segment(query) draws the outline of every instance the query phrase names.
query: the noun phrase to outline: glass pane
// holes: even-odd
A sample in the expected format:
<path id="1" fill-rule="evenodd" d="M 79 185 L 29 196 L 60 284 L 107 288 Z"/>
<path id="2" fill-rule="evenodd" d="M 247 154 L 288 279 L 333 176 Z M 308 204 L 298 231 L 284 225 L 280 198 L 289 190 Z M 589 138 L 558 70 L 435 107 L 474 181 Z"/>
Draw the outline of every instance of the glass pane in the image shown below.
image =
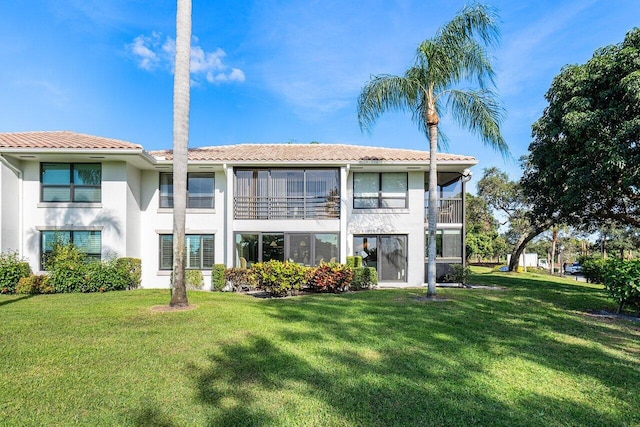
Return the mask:
<path id="1" fill-rule="evenodd" d="M 42 191 L 42 202 L 71 202 L 70 193 L 70 187 L 47 187 L 43 186 Z"/>
<path id="2" fill-rule="evenodd" d="M 55 243 L 58 242 L 62 244 L 67 244 L 70 240 L 70 232 L 66 231 L 41 231 L 42 247 L 43 253 L 47 253 L 52 251 Z"/>
<path id="3" fill-rule="evenodd" d="M 44 184 L 70 185 L 70 164 L 66 163 L 42 163 L 42 173 L 41 182 Z"/>
<path id="4" fill-rule="evenodd" d="M 101 252 L 101 231 L 73 231 L 73 243 L 82 253 L 88 254 L 99 255 Z"/>
<path id="5" fill-rule="evenodd" d="M 379 276 L 382 281 L 406 281 L 406 236 L 380 236 L 380 263 Z"/>
<path id="6" fill-rule="evenodd" d="M 215 262 L 215 256 L 214 235 L 202 235 L 202 268 L 207 270 L 212 268 Z"/>
<path id="7" fill-rule="evenodd" d="M 379 200 L 376 194 L 376 196 L 372 198 L 354 198 L 354 208 L 359 209 L 374 209 L 380 207 L 378 206 Z"/>
<path id="8" fill-rule="evenodd" d="M 256 234 L 236 234 L 236 258 L 235 267 L 245 267 L 247 268 L 259 261 L 258 254 L 258 246 L 259 236 Z"/>
<path id="9" fill-rule="evenodd" d="M 173 235 L 160 235 L 160 269 L 165 270 L 171 270 L 173 267 Z"/>
<path id="10" fill-rule="evenodd" d="M 80 185 L 101 186 L 101 164 L 74 164 L 74 185 Z"/>
<path id="11" fill-rule="evenodd" d="M 381 173 L 381 191 L 384 193 L 407 193 L 407 173 Z"/>
<path id="12" fill-rule="evenodd" d="M 189 235 L 185 237 L 186 253 L 185 266 L 186 268 L 197 269 L 201 268 L 201 258 L 202 254 L 201 247 L 201 239 L 199 235 Z"/>
<path id="13" fill-rule="evenodd" d="M 263 234 L 262 239 L 262 261 L 265 262 L 272 260 L 284 261 L 284 234 L 280 233 L 276 234 Z"/>
<path id="14" fill-rule="evenodd" d="M 160 173 L 160 208 L 173 208 L 173 173 Z"/>
<path id="15" fill-rule="evenodd" d="M 354 173 L 354 197 L 373 197 L 377 198 L 379 190 L 379 173 Z"/>
<path id="16" fill-rule="evenodd" d="M 288 259 L 293 262 L 304 265 L 310 265 L 311 261 L 311 234 L 289 234 L 289 248 Z"/>
<path id="17" fill-rule="evenodd" d="M 77 187 L 77 185 L 74 189 L 74 202 L 101 202 L 101 188 L 85 187 Z"/>
<path id="18" fill-rule="evenodd" d="M 381 207 L 386 208 L 405 208 L 406 206 L 406 197 L 386 197 L 383 193 L 383 197 L 381 199 Z"/>
<path id="19" fill-rule="evenodd" d="M 190 173 L 188 176 L 188 208 L 214 208 L 214 173 Z"/>
<path id="20" fill-rule="evenodd" d="M 377 236 L 354 236 L 354 255 L 361 256 L 363 260 L 363 266 L 369 267 L 378 268 L 378 259 Z"/>
<path id="21" fill-rule="evenodd" d="M 317 265 L 324 261 L 325 262 L 339 261 L 338 240 L 338 234 L 317 234 L 314 236 L 315 252 L 315 265 Z"/>

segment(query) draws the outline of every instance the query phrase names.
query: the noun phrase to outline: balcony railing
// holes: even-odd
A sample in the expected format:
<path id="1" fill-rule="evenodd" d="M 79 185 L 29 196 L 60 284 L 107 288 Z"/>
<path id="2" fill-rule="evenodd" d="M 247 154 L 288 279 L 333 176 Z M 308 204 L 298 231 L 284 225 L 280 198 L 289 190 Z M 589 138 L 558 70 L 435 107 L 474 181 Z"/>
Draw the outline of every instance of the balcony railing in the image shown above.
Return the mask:
<path id="1" fill-rule="evenodd" d="M 234 198 L 234 219 L 241 219 L 335 219 L 340 217 L 340 201 L 338 196 L 278 197 L 240 197 L 238 196 Z"/>
<path id="2" fill-rule="evenodd" d="M 462 198 L 449 198 L 438 200 L 438 217 L 437 221 L 442 224 L 461 223 L 463 222 L 463 209 Z M 428 223 L 428 207 L 425 207 L 425 223 Z"/>

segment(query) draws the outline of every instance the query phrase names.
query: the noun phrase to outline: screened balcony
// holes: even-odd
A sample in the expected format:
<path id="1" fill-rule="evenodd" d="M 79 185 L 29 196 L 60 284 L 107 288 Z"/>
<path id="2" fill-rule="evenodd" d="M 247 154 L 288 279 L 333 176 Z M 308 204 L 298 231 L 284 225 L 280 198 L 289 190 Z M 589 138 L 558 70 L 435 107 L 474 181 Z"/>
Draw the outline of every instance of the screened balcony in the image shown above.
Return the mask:
<path id="1" fill-rule="evenodd" d="M 437 222 L 441 224 L 458 224 L 464 222 L 463 205 L 463 200 L 462 196 L 464 189 L 462 174 L 455 172 L 438 172 L 437 193 L 438 213 Z M 425 223 L 428 223 L 428 180 L 429 176 L 427 172 L 425 175 L 424 207 Z"/>
<path id="2" fill-rule="evenodd" d="M 336 219 L 340 217 L 339 174 L 339 169 L 238 169 L 235 173 L 234 200 L 234 219 L 259 219 L 264 220 L 299 219 Z"/>

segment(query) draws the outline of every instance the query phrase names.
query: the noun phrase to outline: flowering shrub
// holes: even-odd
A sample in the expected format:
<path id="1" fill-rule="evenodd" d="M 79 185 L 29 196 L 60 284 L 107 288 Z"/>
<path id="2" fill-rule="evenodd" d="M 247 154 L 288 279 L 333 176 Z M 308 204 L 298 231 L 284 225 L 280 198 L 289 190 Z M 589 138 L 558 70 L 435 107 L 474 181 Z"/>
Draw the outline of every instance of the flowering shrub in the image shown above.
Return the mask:
<path id="1" fill-rule="evenodd" d="M 337 263 L 323 263 L 315 269 L 308 281 L 308 286 L 312 291 L 321 292 L 329 292 L 338 293 L 348 290 L 353 278 L 354 273 L 353 269 L 349 266 Z"/>
<path id="2" fill-rule="evenodd" d="M 39 294 L 50 294 L 55 293 L 55 288 L 51 284 L 48 275 L 30 275 L 30 276 L 21 278 L 16 288 L 16 293 L 21 294 L 28 294 L 32 295 Z"/>

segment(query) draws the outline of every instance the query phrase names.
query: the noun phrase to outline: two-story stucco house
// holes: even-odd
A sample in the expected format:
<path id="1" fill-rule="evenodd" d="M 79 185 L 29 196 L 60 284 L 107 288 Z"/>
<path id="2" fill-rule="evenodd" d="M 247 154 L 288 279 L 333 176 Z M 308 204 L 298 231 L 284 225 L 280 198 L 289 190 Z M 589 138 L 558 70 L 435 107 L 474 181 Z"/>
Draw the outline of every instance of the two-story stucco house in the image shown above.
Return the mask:
<path id="1" fill-rule="evenodd" d="M 429 152 L 412 150 L 316 143 L 312 144 L 248 144 L 194 148 L 189 150 L 187 220 L 186 224 L 187 268 L 203 270 L 207 284 L 213 263 L 242 267 L 270 259 L 291 260 L 308 266 L 334 260 L 345 263 L 347 255 L 359 255 L 378 271 L 381 286 L 421 286 L 425 283 L 426 247 L 426 210 Z M 16 250 L 29 261 L 33 270 L 39 272 L 55 237 L 70 240 L 91 257 L 126 256 L 142 259 L 142 286 L 147 288 L 168 287 L 172 260 L 172 219 L 173 191 L 171 151 L 145 151 L 142 146 L 122 141 L 70 132 L 0 133 L 0 251 Z M 443 276 L 450 264 L 464 263 L 464 210 L 465 178 L 476 160 L 470 156 L 438 154 L 439 211 L 438 226 L 438 276 Z"/>

